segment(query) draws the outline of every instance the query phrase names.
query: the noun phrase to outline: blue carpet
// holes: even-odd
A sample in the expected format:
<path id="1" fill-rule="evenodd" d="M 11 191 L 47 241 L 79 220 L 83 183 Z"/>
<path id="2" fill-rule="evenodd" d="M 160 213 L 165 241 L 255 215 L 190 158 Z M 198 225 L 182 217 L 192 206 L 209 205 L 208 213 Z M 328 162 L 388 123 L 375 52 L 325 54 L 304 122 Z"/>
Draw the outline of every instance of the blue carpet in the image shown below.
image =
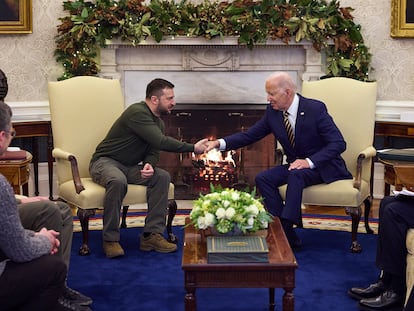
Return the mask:
<path id="1" fill-rule="evenodd" d="M 68 280 L 69 286 L 94 298 L 93 311 L 133 311 L 137 310 L 184 311 L 184 282 L 181 267 L 181 244 L 178 252 L 170 254 L 162 254 L 154 252 L 141 252 L 138 248 L 138 237 L 143 228 L 128 228 L 121 231 L 121 243 L 127 253 L 124 257 L 112 260 L 105 258 L 102 249 L 101 231 L 90 231 L 91 256 L 82 257 L 77 254 L 81 239 L 81 233 L 74 233 L 71 264 Z M 315 230 L 311 229 L 296 229 L 303 242 L 303 248 L 295 253 L 299 266 L 296 272 L 295 311 L 347 311 L 358 310 L 357 302 L 348 297 L 347 290 L 353 286 L 365 286 L 376 279 L 378 272 L 375 266 L 376 235 L 359 234 L 358 237 L 364 251 L 358 255 L 349 252 L 351 234 L 347 232 Z M 198 311 L 263 311 L 268 310 L 268 289 L 221 289 L 198 289 L 196 293 Z M 276 289 L 276 310 L 282 310 L 281 301 L 283 289 Z M 174 232 L 182 243 L 183 239 L 183 228 L 174 226 Z"/>

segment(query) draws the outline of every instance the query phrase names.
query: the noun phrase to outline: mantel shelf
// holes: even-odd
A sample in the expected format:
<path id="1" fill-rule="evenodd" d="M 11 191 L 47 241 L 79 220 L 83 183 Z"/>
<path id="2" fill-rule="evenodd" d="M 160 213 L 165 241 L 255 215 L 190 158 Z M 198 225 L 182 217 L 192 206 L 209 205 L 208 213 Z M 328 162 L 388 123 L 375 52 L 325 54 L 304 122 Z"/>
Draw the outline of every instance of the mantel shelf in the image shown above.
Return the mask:
<path id="1" fill-rule="evenodd" d="M 222 38 L 217 37 L 210 40 L 202 37 L 177 36 L 161 40 L 160 42 L 156 42 L 153 38 L 148 38 L 135 45 L 130 42 L 118 39 L 110 40 L 105 41 L 108 48 L 131 47 L 165 46 L 229 46 L 248 47 L 244 44 L 240 44 L 238 41 L 239 38 L 235 36 L 230 36 Z M 286 46 L 312 46 L 312 42 L 305 40 L 298 42 L 292 40 L 287 43 L 283 42 L 280 40 L 272 40 L 270 39 L 265 42 L 261 43 L 257 43 L 253 46 L 277 46 L 281 47 Z"/>

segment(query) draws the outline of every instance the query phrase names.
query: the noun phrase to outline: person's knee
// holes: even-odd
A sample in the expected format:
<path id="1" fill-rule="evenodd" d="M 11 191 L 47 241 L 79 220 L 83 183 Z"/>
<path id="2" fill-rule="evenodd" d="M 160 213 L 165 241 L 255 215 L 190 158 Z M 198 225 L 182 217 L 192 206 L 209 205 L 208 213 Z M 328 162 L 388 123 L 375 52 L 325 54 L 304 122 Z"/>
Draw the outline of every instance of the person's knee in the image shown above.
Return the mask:
<path id="1" fill-rule="evenodd" d="M 62 218 L 62 216 L 60 208 L 55 202 L 49 201 L 44 201 L 42 205 L 42 213 L 44 218 L 48 219 L 50 223 L 57 223 L 61 222 Z"/>
<path id="2" fill-rule="evenodd" d="M 305 182 L 304 175 L 302 171 L 303 170 L 296 169 L 289 171 L 289 174 L 287 182 L 288 185 L 293 183 L 297 186 L 302 185 L 304 188 L 305 186 Z"/>
<path id="3" fill-rule="evenodd" d="M 264 172 L 260 172 L 256 175 L 255 179 L 255 183 L 258 188 L 260 188 L 263 183 L 264 183 L 265 179 L 265 174 Z"/>
<path id="4" fill-rule="evenodd" d="M 153 177 L 156 177 L 158 183 L 159 182 L 165 184 L 169 184 L 171 181 L 171 177 L 169 173 L 165 170 L 157 168 L 155 171 L 155 176 Z"/>
<path id="5" fill-rule="evenodd" d="M 47 275 L 55 276 L 57 282 L 63 284 L 66 279 L 67 275 L 67 267 L 66 263 L 62 260 L 60 256 L 48 255 L 46 255 L 39 258 L 42 262 L 42 266 L 46 269 L 50 269 L 49 270 L 44 272 L 49 274 Z"/>
<path id="6" fill-rule="evenodd" d="M 58 210 L 59 210 L 61 214 L 63 219 L 65 219 L 71 216 L 72 216 L 72 212 L 70 207 L 67 203 L 59 201 L 54 201 L 56 202 L 51 202 L 51 204 L 55 205 Z"/>
<path id="7" fill-rule="evenodd" d="M 395 197 L 393 196 L 387 196 L 383 198 L 380 202 L 380 209 L 384 209 L 391 203 L 396 201 Z"/>
<path id="8" fill-rule="evenodd" d="M 127 180 L 125 176 L 120 176 L 122 177 L 114 177 L 109 180 L 106 185 L 106 190 L 109 191 L 115 191 L 119 193 L 126 193 L 127 191 L 128 185 Z"/>

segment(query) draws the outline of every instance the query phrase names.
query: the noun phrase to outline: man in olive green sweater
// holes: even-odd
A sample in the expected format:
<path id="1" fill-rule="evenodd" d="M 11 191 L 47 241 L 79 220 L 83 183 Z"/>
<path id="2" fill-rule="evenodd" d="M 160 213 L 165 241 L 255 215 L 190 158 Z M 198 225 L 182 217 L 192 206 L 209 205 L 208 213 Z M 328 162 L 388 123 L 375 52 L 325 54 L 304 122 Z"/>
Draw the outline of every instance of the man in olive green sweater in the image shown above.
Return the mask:
<path id="1" fill-rule="evenodd" d="M 120 217 L 120 208 L 127 191 L 127 184 L 138 184 L 147 186 L 147 193 L 148 213 L 145 221 L 144 232 L 140 239 L 140 250 L 145 251 L 153 250 L 165 253 L 176 251 L 176 244 L 168 242 L 163 236 L 165 228 L 169 186 L 171 179 L 170 175 L 167 171 L 156 167 L 160 151 L 174 152 L 178 153 L 185 152 L 203 153 L 207 147 L 207 139 L 203 139 L 194 144 L 190 144 L 164 135 L 164 122 L 160 119 L 162 115 L 170 114 L 175 105 L 174 85 L 163 79 L 155 79 L 147 85 L 145 101 L 130 105 L 115 122 L 105 138 L 97 147 L 90 164 L 90 174 L 95 182 L 105 187 L 106 191 L 104 202 L 103 229 L 103 248 L 107 257 L 112 258 L 124 255 L 124 251 L 119 243 L 120 237 L 119 221 Z"/>

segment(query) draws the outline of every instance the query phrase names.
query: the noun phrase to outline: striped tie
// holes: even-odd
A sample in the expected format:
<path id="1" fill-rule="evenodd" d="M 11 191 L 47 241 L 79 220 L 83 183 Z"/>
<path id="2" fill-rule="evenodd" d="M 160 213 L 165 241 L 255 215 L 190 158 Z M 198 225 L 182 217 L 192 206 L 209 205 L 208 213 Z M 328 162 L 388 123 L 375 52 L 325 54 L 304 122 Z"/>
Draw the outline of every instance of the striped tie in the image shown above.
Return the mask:
<path id="1" fill-rule="evenodd" d="M 294 137 L 293 129 L 290 122 L 288 118 L 289 114 L 286 110 L 284 113 L 284 123 L 287 133 L 287 135 L 292 146 L 293 147 L 295 146 Z"/>

